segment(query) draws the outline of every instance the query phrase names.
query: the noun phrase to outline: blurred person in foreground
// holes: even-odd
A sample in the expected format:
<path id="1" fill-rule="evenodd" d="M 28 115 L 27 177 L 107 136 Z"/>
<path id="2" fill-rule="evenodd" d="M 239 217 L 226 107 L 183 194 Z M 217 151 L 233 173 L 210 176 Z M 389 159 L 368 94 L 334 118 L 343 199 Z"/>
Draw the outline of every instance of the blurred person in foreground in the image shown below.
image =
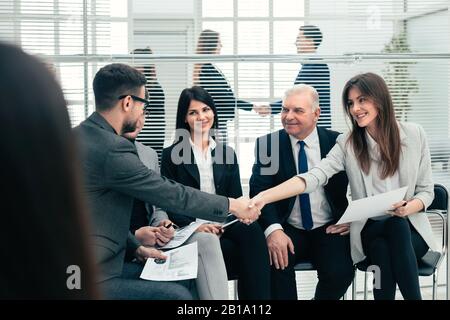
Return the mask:
<path id="1" fill-rule="evenodd" d="M 88 224 L 86 218 L 86 212 L 81 192 L 80 174 L 74 140 L 66 104 L 62 91 L 55 79 L 44 63 L 13 46 L 0 43 L 0 92 L 2 99 L 0 110 L 0 118 L 3 123 L 0 130 L 3 137 L 0 143 L 2 154 L 0 162 L 0 178 L 4 187 L 1 196 L 0 251 L 0 299 L 89 299 L 98 297 L 94 284 L 95 272 L 87 244 Z"/>

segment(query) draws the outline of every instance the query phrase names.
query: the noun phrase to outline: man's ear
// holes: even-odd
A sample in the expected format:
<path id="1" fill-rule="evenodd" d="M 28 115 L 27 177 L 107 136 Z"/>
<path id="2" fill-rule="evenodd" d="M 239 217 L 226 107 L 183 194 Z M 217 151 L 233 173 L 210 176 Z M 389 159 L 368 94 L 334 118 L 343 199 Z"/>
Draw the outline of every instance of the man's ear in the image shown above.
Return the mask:
<path id="1" fill-rule="evenodd" d="M 131 98 L 132 97 L 128 96 L 121 100 L 121 109 L 125 112 L 129 112 L 132 106 L 131 102 Z"/>
<path id="2" fill-rule="evenodd" d="M 321 111 L 320 107 L 317 107 L 317 108 L 314 113 L 315 113 L 315 117 L 316 117 L 315 119 L 317 122 L 320 116 Z"/>

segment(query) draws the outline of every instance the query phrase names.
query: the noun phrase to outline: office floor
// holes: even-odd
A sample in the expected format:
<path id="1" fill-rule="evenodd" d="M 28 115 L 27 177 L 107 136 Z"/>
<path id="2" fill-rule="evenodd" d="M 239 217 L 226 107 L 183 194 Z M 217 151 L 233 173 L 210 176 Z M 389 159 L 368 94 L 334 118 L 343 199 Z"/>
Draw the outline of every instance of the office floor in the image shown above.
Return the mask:
<path id="1" fill-rule="evenodd" d="M 432 287 L 422 287 L 422 296 L 423 300 L 432 300 Z M 446 294 L 446 289 L 445 285 L 442 285 L 438 286 L 437 299 L 435 300 L 445 300 Z M 357 299 L 355 300 L 364 300 L 364 296 L 362 291 L 357 293 Z M 403 300 L 401 294 L 398 289 L 396 295 L 396 300 Z M 367 300 L 373 300 L 373 296 L 371 291 L 370 293 L 369 291 Z M 349 300 L 351 297 L 350 291 L 348 295 Z"/>
<path id="2" fill-rule="evenodd" d="M 310 300 L 313 296 L 316 283 L 314 280 L 315 276 L 315 272 L 309 272 L 297 273 L 297 287 L 299 298 L 299 300 Z M 432 300 L 432 294 L 431 277 L 423 278 L 421 276 L 420 281 L 422 288 L 422 296 L 424 300 Z M 440 277 L 437 295 L 437 300 L 446 300 L 445 272 L 441 272 L 442 279 Z M 363 287 L 363 275 L 359 271 L 357 281 L 357 291 L 356 300 L 364 300 Z M 230 299 L 234 299 L 235 291 L 235 281 L 229 281 L 229 295 Z M 352 296 L 351 287 L 348 288 L 346 300 L 351 300 Z M 398 289 L 396 295 L 396 300 L 403 300 L 401 294 Z M 368 300 L 373 300 L 373 296 L 371 291 L 369 291 L 367 297 Z M 370 284 L 370 278 L 368 282 Z"/>

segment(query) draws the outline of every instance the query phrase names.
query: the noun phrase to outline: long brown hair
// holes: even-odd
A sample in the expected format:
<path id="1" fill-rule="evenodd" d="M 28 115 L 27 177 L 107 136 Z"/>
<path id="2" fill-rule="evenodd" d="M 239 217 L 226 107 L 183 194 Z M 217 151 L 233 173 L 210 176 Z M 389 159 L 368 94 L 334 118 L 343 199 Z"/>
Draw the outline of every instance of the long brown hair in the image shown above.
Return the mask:
<path id="1" fill-rule="evenodd" d="M 204 29 L 200 34 L 197 43 L 196 54 L 213 54 L 216 50 L 219 42 L 220 36 L 218 32 L 208 29 Z M 193 79 L 193 85 L 199 85 L 199 80 L 200 82 L 199 76 L 201 68 L 203 64 L 194 64 Z"/>
<path id="2" fill-rule="evenodd" d="M 348 140 L 352 145 L 360 166 L 364 173 L 369 174 L 371 163 L 368 148 L 368 143 L 366 139 L 366 129 L 358 126 L 357 122 L 353 119 L 348 106 L 348 97 L 350 89 L 356 88 L 366 97 L 373 100 L 375 107 L 377 108 L 378 114 L 375 120 L 378 129 L 377 140 L 380 154 L 381 166 L 381 178 L 386 178 L 393 175 L 398 170 L 401 150 L 401 146 L 399 128 L 396 119 L 392 99 L 385 81 L 379 76 L 373 73 L 364 73 L 353 77 L 346 83 L 343 90 L 342 99 L 345 112 L 348 116 L 352 124 L 352 129 Z"/>

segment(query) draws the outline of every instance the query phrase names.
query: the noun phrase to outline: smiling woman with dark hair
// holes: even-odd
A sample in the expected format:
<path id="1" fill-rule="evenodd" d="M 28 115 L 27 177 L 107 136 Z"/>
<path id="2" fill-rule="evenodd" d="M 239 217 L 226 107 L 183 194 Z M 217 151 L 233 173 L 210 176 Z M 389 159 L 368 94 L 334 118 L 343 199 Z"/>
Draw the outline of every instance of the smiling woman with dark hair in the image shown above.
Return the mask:
<path id="1" fill-rule="evenodd" d="M 86 212 L 81 192 L 79 163 L 75 151 L 75 143 L 63 94 L 61 89 L 52 75 L 43 63 L 25 53 L 16 47 L 0 44 L 0 93 L 1 97 L 0 116 L 2 123 L 0 127 L 2 156 L 0 160 L 0 179 L 3 185 L 0 214 L 0 299 L 84 299 L 95 298 L 93 267 L 87 245 L 87 230 Z M 77 269 L 80 289 L 71 290 L 67 287 L 71 284 L 77 287 Z M 68 278 L 73 275 L 73 282 Z"/>
<path id="2" fill-rule="evenodd" d="M 177 135 L 175 143 L 162 151 L 161 173 L 168 178 L 183 184 L 209 193 L 238 198 L 242 196 L 242 189 L 237 158 L 232 148 L 215 140 L 213 130 L 217 128 L 219 119 L 215 104 L 209 93 L 201 87 L 195 86 L 183 90 L 179 98 L 176 123 Z M 216 262 L 216 267 L 207 267 L 211 272 L 211 281 L 226 283 L 226 273 L 231 278 L 237 276 L 239 299 L 270 299 L 270 279 L 269 258 L 264 235 L 258 223 L 248 225 L 238 222 L 224 228 L 220 224 L 205 220 L 199 220 L 204 223 L 198 227 L 197 232 L 215 234 L 220 242 L 216 253 L 223 256 L 227 271 Z M 185 226 L 196 220 L 188 216 L 168 212 L 169 218 L 179 226 Z M 218 283 L 216 287 L 225 288 Z"/>

